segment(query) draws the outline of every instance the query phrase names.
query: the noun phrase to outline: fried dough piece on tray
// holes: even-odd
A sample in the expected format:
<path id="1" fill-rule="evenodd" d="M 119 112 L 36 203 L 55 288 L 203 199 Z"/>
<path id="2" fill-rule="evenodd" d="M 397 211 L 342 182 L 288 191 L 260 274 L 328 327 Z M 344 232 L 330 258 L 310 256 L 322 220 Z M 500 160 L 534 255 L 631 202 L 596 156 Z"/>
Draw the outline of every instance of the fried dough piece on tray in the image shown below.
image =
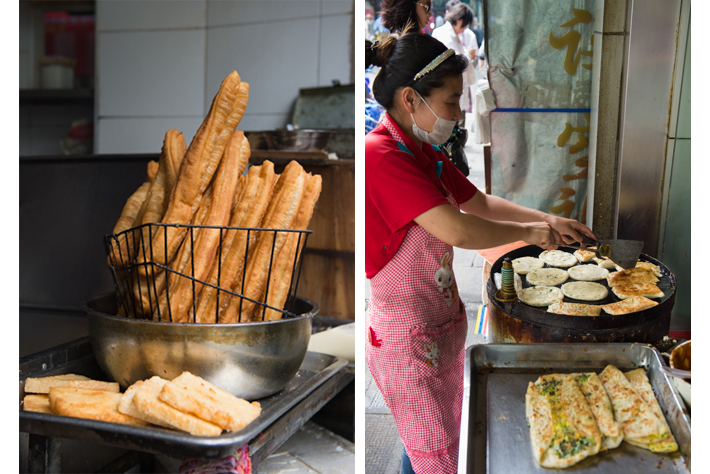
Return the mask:
<path id="1" fill-rule="evenodd" d="M 50 414 L 52 414 L 51 408 L 50 408 L 48 395 L 44 394 L 26 394 L 23 400 L 23 411 L 29 411 Z"/>
<path id="2" fill-rule="evenodd" d="M 277 229 L 286 229 L 290 228 L 298 212 L 305 191 L 306 179 L 306 174 L 301 165 L 292 160 L 285 168 L 276 183 L 262 224 L 262 228 Z M 254 252 L 249 258 L 245 272 L 244 292 L 240 293 L 256 302 L 263 292 L 272 258 L 276 258 L 285 241 L 285 233 L 281 233 L 275 238 L 275 232 L 265 231 L 258 231 Z M 223 322 L 233 322 L 246 321 L 254 309 L 255 303 L 249 300 L 241 298 L 231 298 L 224 315 Z M 242 317 L 240 318 L 240 305 Z"/>
<path id="3" fill-rule="evenodd" d="M 250 403 L 227 392 L 199 377 L 184 371 L 181 375 L 164 385 L 159 395 L 159 399 L 178 410 L 188 413 L 221 427 L 232 432 L 236 432 L 242 429 L 259 416 L 261 409 L 259 405 Z"/>
<path id="4" fill-rule="evenodd" d="M 115 382 L 108 382 L 91 379 L 85 376 L 74 374 L 65 374 L 61 375 L 35 378 L 28 377 L 25 381 L 25 386 L 24 388 L 26 393 L 38 393 L 47 394 L 52 387 L 69 387 L 120 392 L 119 384 Z"/>
<path id="5" fill-rule="evenodd" d="M 164 386 L 168 381 L 157 376 L 154 376 L 142 382 L 132 394 L 133 398 L 131 403 L 135 413 L 140 418 L 155 424 L 187 432 L 197 436 L 217 436 L 221 434 L 222 428 L 214 424 L 174 408 L 159 399 L 159 395 Z"/>
<path id="6" fill-rule="evenodd" d="M 228 223 L 239 177 L 246 168 L 250 153 L 249 144 L 242 131 L 235 131 L 225 151 L 212 183 L 212 201 L 206 218 L 200 225 L 225 227 Z M 204 281 L 209 274 L 224 232 L 220 229 L 198 228 L 194 232 L 191 265 L 186 269 L 185 273 L 200 281 Z M 188 278 L 175 276 L 177 277 L 175 287 L 168 296 L 173 322 L 188 322 L 188 312 L 204 286 Z"/>
<path id="7" fill-rule="evenodd" d="M 233 71 L 223 81 L 218 92 L 214 98 L 208 113 L 189 146 L 182 161 L 177 179 L 171 195 L 169 204 L 161 223 L 167 224 L 184 224 L 190 222 L 200 206 L 202 196 L 213 177 L 229 141 L 241 119 L 247 105 L 249 85 L 241 81 L 237 72 Z M 169 227 L 167 233 L 158 233 L 153 239 L 154 262 L 168 264 L 176 253 L 187 230 L 182 227 Z"/>
<path id="8" fill-rule="evenodd" d="M 271 278 L 268 289 L 268 297 L 267 304 L 275 308 L 283 309 L 287 299 L 293 275 L 293 270 L 296 265 L 298 256 L 305 243 L 305 234 L 294 232 L 286 234 L 286 241 L 276 260 L 271 272 Z M 293 230 L 306 230 L 313 214 L 314 208 L 319 198 L 322 186 L 321 176 L 309 174 L 306 185 L 306 189 L 298 212 L 292 226 Z M 281 319 L 282 313 L 267 307 L 264 316 L 264 320 L 274 320 Z M 255 314 L 251 316 L 253 320 L 260 320 L 264 308 L 257 306 Z"/>
<path id="9" fill-rule="evenodd" d="M 140 426 L 148 426 L 148 423 L 140 419 L 120 413 L 117 409 L 123 394 L 101 390 L 95 390 L 70 387 L 52 387 L 49 391 L 49 404 L 51 410 L 54 414 L 105 421 Z"/>
<path id="10" fill-rule="evenodd" d="M 263 217 L 266 212 L 276 179 L 273 163 L 267 160 L 261 166 L 252 166 L 246 174 L 243 188 L 240 193 L 235 199 L 229 226 L 250 228 L 260 227 Z M 249 234 L 249 252 L 253 253 L 257 233 L 244 230 L 231 230 L 226 233 L 222 249 L 221 262 L 216 259 L 207 282 L 236 293 L 242 293 L 241 285 L 244 267 L 244 257 L 247 247 L 247 234 Z M 206 286 L 201 293 L 197 309 L 197 322 L 224 322 L 217 315 L 217 306 L 219 300 L 220 315 L 228 305 L 231 297 L 230 293 L 220 292 L 215 288 Z"/>

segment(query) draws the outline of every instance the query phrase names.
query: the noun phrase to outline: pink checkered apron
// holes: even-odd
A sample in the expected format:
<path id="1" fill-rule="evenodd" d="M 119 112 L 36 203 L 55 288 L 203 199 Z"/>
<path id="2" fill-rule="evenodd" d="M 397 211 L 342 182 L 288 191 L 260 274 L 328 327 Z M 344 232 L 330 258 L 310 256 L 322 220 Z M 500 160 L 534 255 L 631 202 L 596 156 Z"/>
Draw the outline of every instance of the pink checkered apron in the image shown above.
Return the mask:
<path id="1" fill-rule="evenodd" d="M 410 228 L 397 254 L 371 280 L 371 295 L 366 326 L 367 336 L 366 355 L 369 368 L 393 416 L 413 468 L 417 474 L 456 473 L 463 388 L 464 347 L 467 329 L 467 320 L 464 306 L 459 297 L 452 267 L 453 248 L 417 225 Z M 452 205 L 459 207 L 447 190 L 447 198 Z"/>

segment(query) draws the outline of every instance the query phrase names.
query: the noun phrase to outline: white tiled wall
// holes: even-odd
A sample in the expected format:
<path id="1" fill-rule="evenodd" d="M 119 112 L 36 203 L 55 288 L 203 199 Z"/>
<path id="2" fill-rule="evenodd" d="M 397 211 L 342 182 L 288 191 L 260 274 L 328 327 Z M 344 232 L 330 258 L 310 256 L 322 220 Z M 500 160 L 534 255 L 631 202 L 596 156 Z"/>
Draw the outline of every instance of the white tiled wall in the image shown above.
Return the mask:
<path id="1" fill-rule="evenodd" d="M 158 153 L 165 133 L 170 127 L 182 131 L 188 144 L 209 108 L 211 102 L 225 76 L 235 68 L 250 86 L 249 104 L 239 128 L 243 130 L 265 130 L 283 127 L 288 123 L 299 89 L 332 85 L 333 79 L 345 84 L 352 83 L 353 31 L 354 0 L 277 1 L 273 0 L 220 0 L 136 1 L 97 0 L 97 72 L 95 142 L 95 153 Z"/>

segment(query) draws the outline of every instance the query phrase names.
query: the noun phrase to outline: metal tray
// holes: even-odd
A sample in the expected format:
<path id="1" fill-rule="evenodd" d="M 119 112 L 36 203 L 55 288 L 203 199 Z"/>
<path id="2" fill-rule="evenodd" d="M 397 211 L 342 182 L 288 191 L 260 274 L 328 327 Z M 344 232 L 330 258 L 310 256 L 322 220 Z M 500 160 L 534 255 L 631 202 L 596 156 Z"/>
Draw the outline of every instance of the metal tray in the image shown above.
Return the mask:
<path id="1" fill-rule="evenodd" d="M 123 448 L 182 458 L 217 458 L 233 453 L 247 442 L 256 437 L 289 410 L 347 365 L 347 360 L 329 355 L 308 352 L 296 375 L 280 392 L 260 400 L 262 411 L 259 417 L 240 431 L 214 437 L 198 436 L 159 427 L 144 428 L 86 419 L 22 411 L 22 401 L 24 397 L 24 382 L 26 378 L 75 373 L 102 380 L 106 379 L 94 358 L 89 337 L 20 359 L 19 377 L 20 431 L 33 434 L 101 443 Z"/>
<path id="2" fill-rule="evenodd" d="M 668 377 L 658 370 L 662 362 L 659 352 L 644 344 L 633 343 L 583 344 L 565 344 L 538 343 L 534 344 L 491 344 L 470 346 L 465 353 L 464 386 L 458 472 L 482 474 L 523 473 L 550 473 L 549 469 L 541 468 L 533 458 L 525 411 L 525 395 L 528 383 L 547 373 L 568 373 L 582 370 L 600 372 L 610 363 L 624 371 L 641 367 L 645 368 L 654 391 L 679 446 L 679 453 L 659 454 L 624 443 L 615 449 L 592 456 L 569 468 L 564 472 L 641 474 L 646 473 L 690 473 L 691 437 L 690 417 L 684 403 Z"/>

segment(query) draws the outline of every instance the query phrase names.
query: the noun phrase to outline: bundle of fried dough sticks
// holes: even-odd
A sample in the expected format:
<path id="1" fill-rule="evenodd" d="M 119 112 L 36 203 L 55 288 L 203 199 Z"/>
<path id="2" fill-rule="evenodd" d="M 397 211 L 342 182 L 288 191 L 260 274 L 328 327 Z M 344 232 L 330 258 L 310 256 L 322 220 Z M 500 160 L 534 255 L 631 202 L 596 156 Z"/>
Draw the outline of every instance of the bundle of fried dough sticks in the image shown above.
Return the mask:
<path id="1" fill-rule="evenodd" d="M 290 290 L 294 271 L 305 242 L 304 236 L 321 190 L 321 176 L 308 173 L 295 161 L 291 161 L 278 176 L 270 160 L 246 170 L 250 155 L 249 143 L 243 132 L 235 130 L 246 108 L 249 87 L 234 70 L 222 83 L 207 115 L 188 148 L 182 134 L 174 129 L 166 133 L 159 161 L 148 163 L 147 179 L 128 199 L 114 228 L 107 262 L 114 269 L 119 285 L 119 314 L 162 321 L 208 323 L 229 323 L 279 319 Z M 247 228 L 281 229 L 277 231 L 236 229 L 231 227 Z"/>

